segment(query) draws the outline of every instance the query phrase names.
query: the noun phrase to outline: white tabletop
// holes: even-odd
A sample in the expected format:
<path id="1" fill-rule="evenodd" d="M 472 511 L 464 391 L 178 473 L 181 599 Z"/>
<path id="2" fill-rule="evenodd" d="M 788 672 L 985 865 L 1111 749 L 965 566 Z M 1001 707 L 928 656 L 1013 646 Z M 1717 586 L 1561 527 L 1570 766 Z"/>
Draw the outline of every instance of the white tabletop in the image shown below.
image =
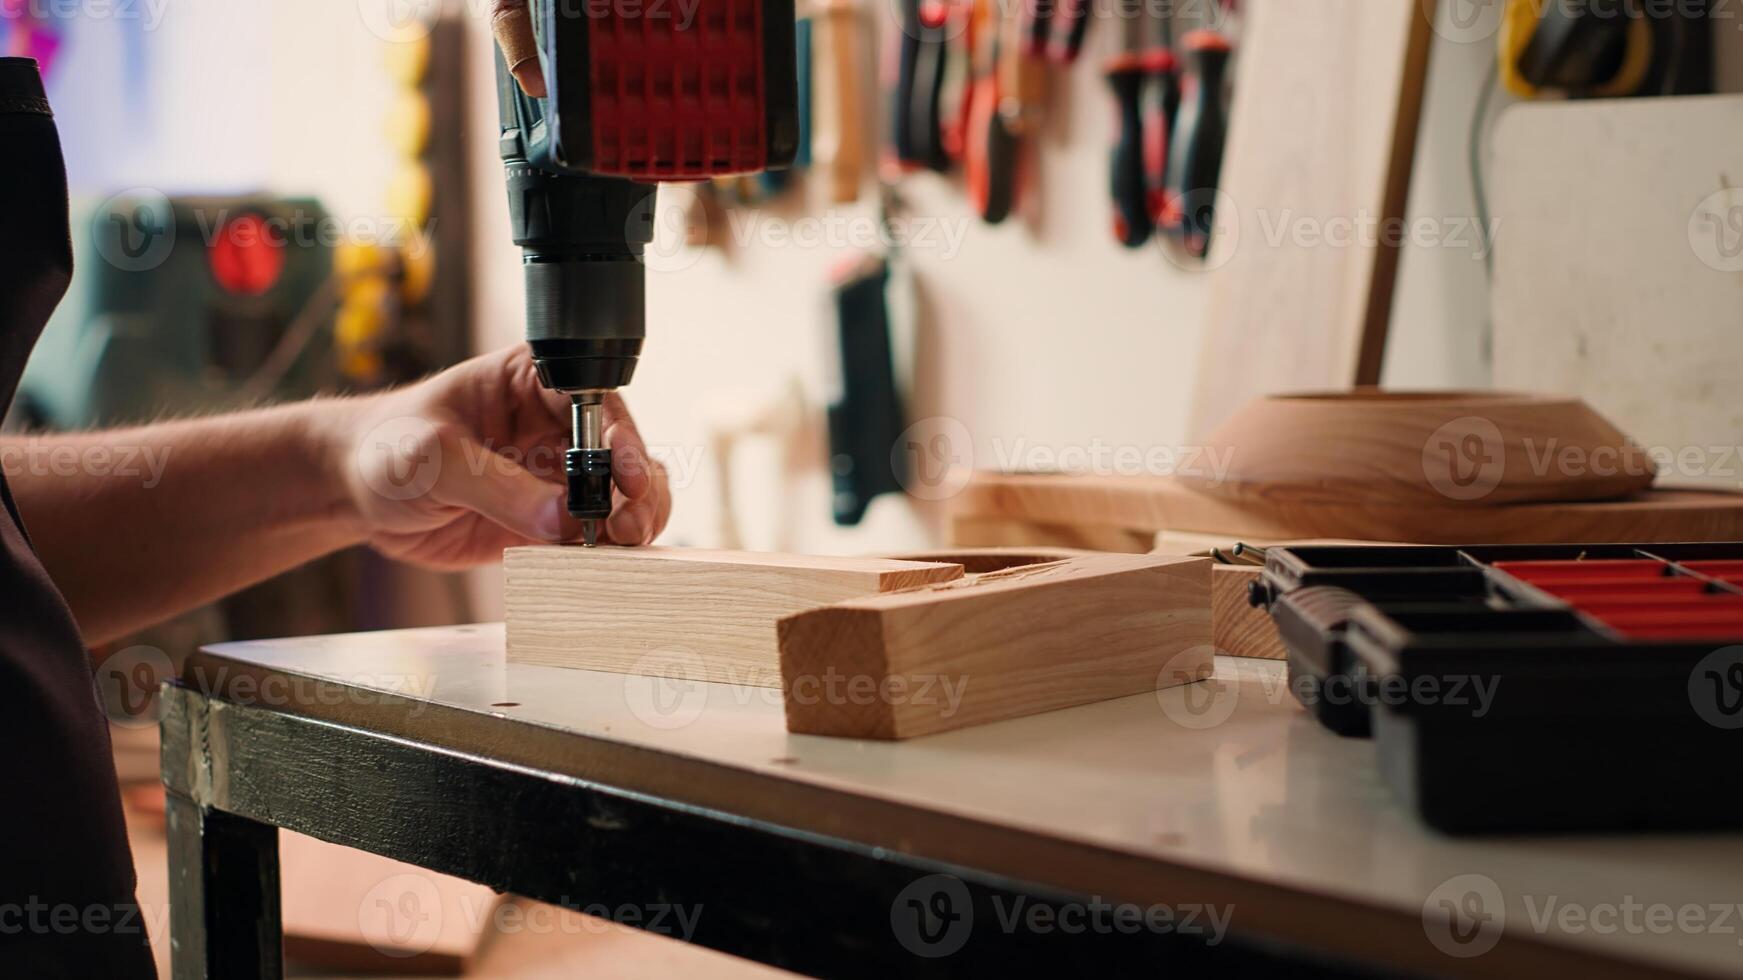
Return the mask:
<path id="1" fill-rule="evenodd" d="M 1321 729 L 1288 695 L 1281 663 L 1219 658 L 1216 678 L 1200 684 L 897 743 L 789 735 L 777 691 L 505 663 L 500 624 L 221 644 L 199 654 L 190 667 L 322 678 L 354 691 L 398 691 L 443 720 L 420 731 L 399 698 L 389 711 L 358 697 L 335 708 L 335 719 L 436 741 L 481 754 L 544 752 L 559 769 L 615 785 L 607 761 L 618 748 L 635 749 L 626 773 L 658 769 L 664 760 L 747 777 L 745 802 L 777 806 L 769 785 L 827 791 L 834 817 L 793 814 L 799 829 L 851 834 L 854 800 L 881 803 L 880 814 L 941 814 L 999 830 L 1080 847 L 1085 858 L 1070 867 L 1033 865 L 1007 847 L 990 871 L 1083 890 L 1106 880 L 1105 896 L 1124 901 L 1188 901 L 1195 888 L 1236 901 L 1232 926 L 1441 971 L 1471 974 L 1529 971 L 1569 952 L 1585 973 L 1609 973 L 1595 956 L 1674 972 L 1731 975 L 1743 970 L 1743 835 L 1704 835 L 1446 838 L 1425 828 L 1398 805 L 1376 774 L 1372 741 L 1340 738 Z M 1424 903 L 1469 902 L 1472 893 L 1488 897 L 1477 909 L 1505 913 L 1500 947 L 1472 958 L 1447 957 L 1429 943 L 1445 930 L 1423 922 Z M 896 822 L 892 839 L 871 842 L 939 859 L 971 861 L 925 828 Z M 1125 870 L 1167 869 L 1172 878 L 1126 878 Z M 1163 879 L 1180 894 L 1135 895 Z M 717 793 L 698 805 L 738 810 Z M 1098 865 L 1093 859 L 1103 849 L 1119 860 Z"/>

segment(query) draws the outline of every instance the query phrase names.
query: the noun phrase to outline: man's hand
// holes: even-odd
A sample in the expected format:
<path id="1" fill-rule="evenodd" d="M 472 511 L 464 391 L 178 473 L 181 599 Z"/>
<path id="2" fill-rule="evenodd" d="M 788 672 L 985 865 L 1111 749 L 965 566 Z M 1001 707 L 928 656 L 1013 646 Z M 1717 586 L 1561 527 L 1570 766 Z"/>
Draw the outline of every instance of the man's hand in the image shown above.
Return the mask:
<path id="1" fill-rule="evenodd" d="M 528 0 L 491 0 L 491 18 L 492 30 L 511 73 L 526 94 L 533 97 L 545 97 L 547 92 L 541 64 L 537 56 L 536 44 L 528 7 Z"/>
<path id="2" fill-rule="evenodd" d="M 505 546 L 573 539 L 580 525 L 566 514 L 563 457 L 571 438 L 569 397 L 541 387 L 524 343 L 473 359 L 415 385 L 358 401 L 330 403 L 354 409 L 334 416 L 341 421 L 332 442 L 341 459 L 347 494 L 371 544 L 387 555 L 433 567 L 459 568 L 497 559 Z M 650 541 L 666 526 L 672 500 L 664 468 L 651 459 L 621 398 L 614 393 L 605 397 L 605 442 L 612 452 L 615 503 L 603 531 L 613 544 L 640 545 Z"/>

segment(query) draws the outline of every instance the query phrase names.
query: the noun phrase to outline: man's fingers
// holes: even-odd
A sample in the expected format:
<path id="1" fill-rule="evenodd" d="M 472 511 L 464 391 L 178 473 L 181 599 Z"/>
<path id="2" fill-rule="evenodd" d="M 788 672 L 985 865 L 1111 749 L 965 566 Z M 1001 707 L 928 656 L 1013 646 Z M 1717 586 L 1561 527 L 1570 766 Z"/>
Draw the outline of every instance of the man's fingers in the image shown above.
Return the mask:
<path id="1" fill-rule="evenodd" d="M 620 395 L 612 391 L 605 396 L 604 406 L 609 424 L 604 434 L 606 446 L 612 451 L 612 466 L 614 481 L 627 498 L 633 501 L 646 497 L 654 485 L 651 476 L 654 463 L 649 457 L 646 446 Z"/>
<path id="2" fill-rule="evenodd" d="M 653 495 L 656 505 L 653 525 L 647 538 L 651 541 L 664 531 L 671 515 L 673 503 L 669 485 L 668 474 L 663 466 L 655 461 L 654 468 L 654 479 L 655 487 Z"/>
<path id="3" fill-rule="evenodd" d="M 655 503 L 650 497 L 637 500 L 625 500 L 616 505 L 606 522 L 606 534 L 612 542 L 619 545 L 634 546 L 645 544 L 652 540 L 655 515 Z"/>
<path id="4" fill-rule="evenodd" d="M 443 457 L 466 465 L 443 465 L 429 495 L 437 504 L 466 508 L 523 537 L 543 541 L 561 541 L 564 532 L 565 498 L 561 487 L 538 477 L 518 463 L 465 436 L 443 438 Z"/>
<path id="5" fill-rule="evenodd" d="M 527 95 L 533 97 L 546 97 L 546 85 L 538 55 L 527 0 L 491 0 L 491 21 L 493 33 L 510 72 Z"/>

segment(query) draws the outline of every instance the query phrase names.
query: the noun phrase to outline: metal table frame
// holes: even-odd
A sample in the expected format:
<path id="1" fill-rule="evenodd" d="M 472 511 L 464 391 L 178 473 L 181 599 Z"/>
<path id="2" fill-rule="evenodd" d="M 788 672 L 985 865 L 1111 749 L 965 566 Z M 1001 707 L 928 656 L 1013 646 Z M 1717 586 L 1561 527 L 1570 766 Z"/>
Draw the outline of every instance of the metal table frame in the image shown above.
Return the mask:
<path id="1" fill-rule="evenodd" d="M 952 976 L 1045 972 L 1063 975 L 1152 975 L 1160 969 L 1197 971 L 1281 968 L 1310 975 L 1347 975 L 1366 971 L 1304 950 L 1234 935 L 1213 945 L 1204 936 L 1146 930 L 1101 933 L 989 928 L 957 930 L 959 921 L 997 923 L 1015 907 L 1083 905 L 1091 899 L 987 873 L 665 799 L 275 709 L 238 704 L 179 683 L 165 687 L 161 724 L 171 869 L 172 974 L 176 978 L 275 978 L 283 975 L 277 828 L 285 828 L 546 902 L 575 907 L 699 906 L 691 942 L 800 973 L 845 977 Z"/>

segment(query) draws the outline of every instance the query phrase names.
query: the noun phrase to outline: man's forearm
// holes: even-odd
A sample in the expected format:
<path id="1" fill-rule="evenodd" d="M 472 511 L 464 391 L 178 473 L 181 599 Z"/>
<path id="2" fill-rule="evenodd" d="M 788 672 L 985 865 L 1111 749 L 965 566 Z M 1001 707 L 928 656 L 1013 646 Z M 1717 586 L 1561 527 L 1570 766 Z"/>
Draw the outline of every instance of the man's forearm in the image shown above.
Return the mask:
<path id="1" fill-rule="evenodd" d="M 365 531 L 346 495 L 330 433 L 342 403 L 312 402 L 215 417 L 180 420 L 115 431 L 0 437 L 0 459 L 27 530 L 48 571 L 69 602 L 88 643 L 100 643 L 203 604 L 365 538 Z"/>

